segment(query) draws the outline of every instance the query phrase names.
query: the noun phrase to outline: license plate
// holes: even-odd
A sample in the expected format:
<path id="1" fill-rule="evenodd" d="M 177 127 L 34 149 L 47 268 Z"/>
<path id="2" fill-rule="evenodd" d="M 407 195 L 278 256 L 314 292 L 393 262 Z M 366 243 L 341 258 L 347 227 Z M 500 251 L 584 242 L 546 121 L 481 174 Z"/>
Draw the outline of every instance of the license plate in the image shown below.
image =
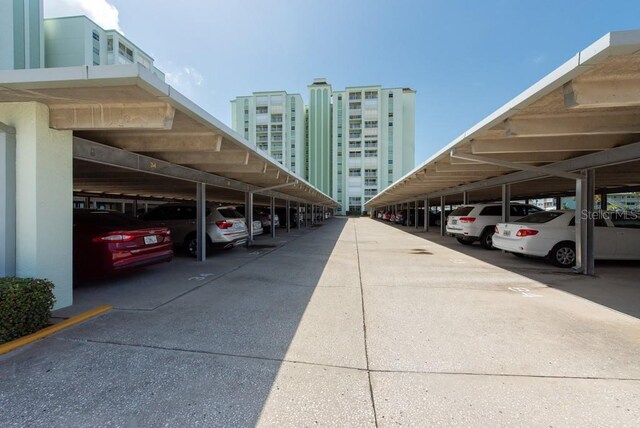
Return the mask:
<path id="1" fill-rule="evenodd" d="M 452 225 L 456 225 L 457 224 L 457 220 L 456 219 L 452 219 L 451 222 Z"/>
<path id="2" fill-rule="evenodd" d="M 503 235 L 507 237 L 511 235 L 511 231 L 509 230 L 504 230 L 503 233 Z"/>
<path id="3" fill-rule="evenodd" d="M 151 236 L 145 236 L 144 239 L 144 243 L 147 245 L 151 244 L 155 244 L 159 241 L 157 241 L 157 236 L 153 235 Z"/>

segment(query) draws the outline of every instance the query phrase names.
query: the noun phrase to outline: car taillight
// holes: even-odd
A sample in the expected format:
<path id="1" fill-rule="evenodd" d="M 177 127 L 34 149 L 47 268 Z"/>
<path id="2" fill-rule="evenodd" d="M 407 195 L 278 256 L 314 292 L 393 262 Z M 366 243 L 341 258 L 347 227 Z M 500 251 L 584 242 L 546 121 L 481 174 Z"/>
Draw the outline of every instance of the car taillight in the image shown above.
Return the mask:
<path id="1" fill-rule="evenodd" d="M 539 231 L 538 230 L 528 229 L 520 229 L 516 234 L 517 237 L 524 237 L 537 235 Z"/>
<path id="2" fill-rule="evenodd" d="M 459 220 L 459 222 L 464 223 L 472 223 L 477 219 L 474 217 L 460 217 Z"/>
<path id="3" fill-rule="evenodd" d="M 221 229 L 227 229 L 233 227 L 233 223 L 225 220 L 223 221 L 217 221 L 215 224 Z"/>
<path id="4" fill-rule="evenodd" d="M 134 240 L 135 236 L 131 234 L 121 233 L 114 233 L 112 234 L 108 234 L 95 237 L 91 240 L 94 242 L 107 242 L 111 243 L 124 242 L 128 242 Z"/>

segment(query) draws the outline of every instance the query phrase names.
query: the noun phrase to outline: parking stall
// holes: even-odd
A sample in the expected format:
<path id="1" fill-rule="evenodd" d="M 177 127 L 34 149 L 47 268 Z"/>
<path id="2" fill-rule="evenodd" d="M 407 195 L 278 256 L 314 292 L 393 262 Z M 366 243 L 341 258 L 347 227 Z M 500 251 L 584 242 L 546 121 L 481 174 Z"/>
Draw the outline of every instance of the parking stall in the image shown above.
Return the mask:
<path id="1" fill-rule="evenodd" d="M 69 306 L 73 303 L 72 207 L 109 208 L 136 216 L 167 202 L 194 204 L 197 213 L 194 226 L 198 260 L 205 260 L 208 238 L 205 221 L 209 206 L 217 207 L 223 205 L 244 206 L 247 229 L 246 245 L 252 245 L 254 207 L 268 215 L 271 236 L 276 237 L 275 212 L 285 213 L 280 229 L 286 231 L 318 221 L 317 213 L 339 207 L 336 202 L 274 160 L 258 151 L 233 131 L 142 67 L 135 65 L 104 67 L 74 67 L 51 70 L 12 70 L 0 72 L 0 139 L 2 143 L 2 165 L 14 168 L 3 172 L 4 180 L 1 191 L 2 207 L 14 215 L 3 216 L 0 274 L 50 278 L 56 285 L 57 307 Z"/>
<path id="2" fill-rule="evenodd" d="M 434 223 L 426 220 L 430 215 L 418 215 L 437 207 L 440 217 L 439 227 L 441 235 L 446 234 L 446 218 L 451 205 L 486 202 L 498 202 L 502 205 L 500 221 L 509 222 L 512 202 L 546 198 L 552 201 L 547 208 L 563 208 L 562 198 L 570 197 L 575 207 L 575 234 L 571 238 L 575 246 L 575 273 L 594 274 L 594 220 L 603 215 L 599 210 L 609 208 L 607 195 L 639 191 L 640 184 L 640 31 L 610 32 L 463 134 L 366 204 L 373 214 L 384 211 L 394 214 L 401 210 L 416 219 L 412 224 L 427 230 Z"/>

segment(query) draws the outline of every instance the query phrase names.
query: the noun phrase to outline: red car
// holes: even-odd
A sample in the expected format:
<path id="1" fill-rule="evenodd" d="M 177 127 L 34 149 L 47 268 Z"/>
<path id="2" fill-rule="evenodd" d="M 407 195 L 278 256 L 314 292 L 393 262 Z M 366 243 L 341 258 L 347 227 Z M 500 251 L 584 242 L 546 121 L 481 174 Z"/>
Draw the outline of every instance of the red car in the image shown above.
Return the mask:
<path id="1" fill-rule="evenodd" d="M 137 219 L 118 212 L 103 210 L 75 209 L 73 217 L 74 261 L 74 271 L 81 276 L 94 276 L 98 274 L 112 273 L 118 270 L 172 261 L 173 256 L 173 245 L 169 229 L 165 227 L 152 227 Z"/>

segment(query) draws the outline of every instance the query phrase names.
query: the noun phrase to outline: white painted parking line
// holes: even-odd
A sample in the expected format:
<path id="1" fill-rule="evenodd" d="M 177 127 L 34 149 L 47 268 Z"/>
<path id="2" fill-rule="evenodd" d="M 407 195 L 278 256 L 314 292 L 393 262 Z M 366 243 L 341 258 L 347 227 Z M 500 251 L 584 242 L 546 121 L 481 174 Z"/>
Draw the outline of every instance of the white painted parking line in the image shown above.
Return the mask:
<path id="1" fill-rule="evenodd" d="M 201 281 L 206 279 L 207 277 L 215 275 L 212 273 L 203 273 L 201 274 L 196 275 L 198 276 L 191 277 L 187 280 L 192 281 Z"/>
<path id="2" fill-rule="evenodd" d="M 509 287 L 509 290 L 520 294 L 524 297 L 535 297 L 535 298 L 539 297 L 543 297 L 542 295 L 538 295 L 530 292 L 531 291 L 527 288 L 521 287 Z"/>
<path id="3" fill-rule="evenodd" d="M 452 263 L 459 264 L 466 264 L 467 262 L 465 260 L 459 259 L 449 259 Z"/>

